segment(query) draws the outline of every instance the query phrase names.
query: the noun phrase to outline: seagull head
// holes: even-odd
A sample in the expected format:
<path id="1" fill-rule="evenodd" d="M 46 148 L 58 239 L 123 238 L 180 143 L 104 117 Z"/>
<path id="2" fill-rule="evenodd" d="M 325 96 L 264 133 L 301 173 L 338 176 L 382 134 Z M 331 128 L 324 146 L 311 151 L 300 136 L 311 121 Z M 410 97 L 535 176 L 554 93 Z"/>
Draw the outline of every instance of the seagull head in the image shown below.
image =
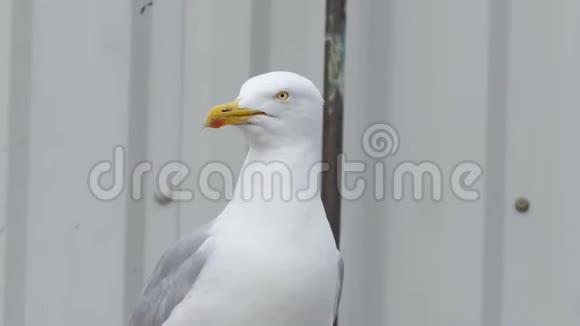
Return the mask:
<path id="1" fill-rule="evenodd" d="M 289 72 L 270 72 L 250 79 L 242 85 L 238 98 L 234 100 L 214 107 L 206 114 L 205 127 L 218 128 L 228 125 L 235 125 L 239 127 L 247 134 L 251 146 L 284 145 L 302 140 L 320 139 L 322 130 L 322 114 L 323 100 L 319 91 L 311 81 L 297 74 Z"/>

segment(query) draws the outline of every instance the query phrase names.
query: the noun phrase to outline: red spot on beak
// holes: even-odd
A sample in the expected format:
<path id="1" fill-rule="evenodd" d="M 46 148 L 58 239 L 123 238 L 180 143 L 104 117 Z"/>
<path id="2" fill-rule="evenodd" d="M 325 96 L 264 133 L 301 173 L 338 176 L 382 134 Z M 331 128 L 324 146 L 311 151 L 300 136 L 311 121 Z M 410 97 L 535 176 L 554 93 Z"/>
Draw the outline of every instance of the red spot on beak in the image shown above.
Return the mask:
<path id="1" fill-rule="evenodd" d="M 213 128 L 219 128 L 223 126 L 224 126 L 224 119 L 219 118 L 215 118 L 217 119 L 212 120 L 210 124 L 210 127 Z"/>

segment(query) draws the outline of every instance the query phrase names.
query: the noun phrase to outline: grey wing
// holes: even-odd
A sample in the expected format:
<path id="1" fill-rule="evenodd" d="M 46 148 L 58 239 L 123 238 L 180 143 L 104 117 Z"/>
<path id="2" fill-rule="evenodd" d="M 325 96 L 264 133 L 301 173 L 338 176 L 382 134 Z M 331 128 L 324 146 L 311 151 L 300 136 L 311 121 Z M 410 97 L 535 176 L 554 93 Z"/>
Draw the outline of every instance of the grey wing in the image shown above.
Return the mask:
<path id="1" fill-rule="evenodd" d="M 338 272 L 339 272 L 338 277 L 339 275 L 337 286 L 337 294 L 335 306 L 334 311 L 334 320 L 336 321 L 338 316 L 338 312 L 340 304 L 342 293 L 344 274 L 344 265 L 343 260 L 341 255 L 339 253 Z"/>
<path id="2" fill-rule="evenodd" d="M 168 318 L 173 309 L 185 296 L 195 282 L 205 263 L 209 254 L 207 248 L 200 250 L 210 237 L 209 231 L 210 224 L 194 231 L 165 252 L 154 270 L 146 285 L 142 296 L 132 315 L 129 326 L 161 326 Z"/>

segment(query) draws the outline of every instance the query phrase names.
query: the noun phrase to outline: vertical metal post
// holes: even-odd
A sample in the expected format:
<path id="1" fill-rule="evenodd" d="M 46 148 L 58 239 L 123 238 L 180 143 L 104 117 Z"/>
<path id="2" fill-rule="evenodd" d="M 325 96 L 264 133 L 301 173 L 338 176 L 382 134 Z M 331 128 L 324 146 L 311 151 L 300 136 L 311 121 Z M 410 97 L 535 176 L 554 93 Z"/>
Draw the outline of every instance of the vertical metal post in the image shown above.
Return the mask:
<path id="1" fill-rule="evenodd" d="M 341 197 L 338 189 L 339 185 L 340 167 L 337 163 L 338 155 L 342 153 L 343 130 L 343 105 L 344 83 L 345 39 L 346 15 L 346 0 L 326 0 L 326 27 L 325 50 L 324 93 L 325 100 L 323 142 L 323 161 L 329 164 L 330 170 L 324 173 L 322 177 L 322 190 L 321 195 L 325 208 L 337 245 L 340 239 L 340 227 Z"/>

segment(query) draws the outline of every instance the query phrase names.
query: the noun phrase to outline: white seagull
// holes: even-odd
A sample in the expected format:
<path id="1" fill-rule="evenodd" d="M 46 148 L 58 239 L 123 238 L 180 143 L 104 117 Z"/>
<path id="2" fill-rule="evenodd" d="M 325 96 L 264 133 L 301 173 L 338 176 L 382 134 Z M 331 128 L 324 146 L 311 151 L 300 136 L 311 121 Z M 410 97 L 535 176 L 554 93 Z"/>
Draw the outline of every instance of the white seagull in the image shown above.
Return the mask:
<path id="1" fill-rule="evenodd" d="M 130 321 L 130 326 L 331 326 L 335 320 L 342 289 L 342 260 L 333 238 L 318 191 L 318 177 L 320 172 L 323 99 L 314 84 L 306 78 L 290 72 L 272 72 L 249 79 L 243 86 L 237 100 L 212 108 L 207 114 L 205 126 L 216 128 L 226 125 L 237 125 L 248 138 L 249 150 L 232 199 L 222 213 L 211 223 L 194 231 L 178 242 L 163 255 L 148 282 Z"/>

